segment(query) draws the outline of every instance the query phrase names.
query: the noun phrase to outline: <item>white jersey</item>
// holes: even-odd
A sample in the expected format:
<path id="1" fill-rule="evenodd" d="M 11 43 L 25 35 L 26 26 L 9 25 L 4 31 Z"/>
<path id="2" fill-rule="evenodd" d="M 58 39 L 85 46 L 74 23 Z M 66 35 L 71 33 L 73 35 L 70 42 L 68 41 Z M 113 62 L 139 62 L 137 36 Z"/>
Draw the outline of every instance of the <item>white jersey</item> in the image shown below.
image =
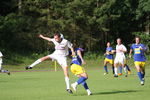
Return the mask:
<path id="1" fill-rule="evenodd" d="M 53 39 L 49 40 L 53 42 L 55 46 L 55 50 L 53 54 L 55 55 L 59 55 L 66 56 L 69 54 L 68 48 L 72 48 L 72 44 L 67 40 L 66 39 L 62 39 L 62 41 L 60 43 L 56 41 L 55 41 L 54 37 Z"/>
<path id="2" fill-rule="evenodd" d="M 126 61 L 125 55 L 123 51 L 127 51 L 126 47 L 122 44 L 120 45 L 116 45 L 116 56 L 114 62 L 116 64 L 120 63 L 121 64 L 125 64 L 125 59 Z"/>
<path id="3" fill-rule="evenodd" d="M 116 57 L 124 57 L 125 59 L 125 55 L 123 51 L 127 51 L 126 47 L 122 44 L 120 45 L 116 45 Z"/>
<path id="4" fill-rule="evenodd" d="M 0 57 L 4 56 L 3 55 L 0 50 Z"/>
<path id="5" fill-rule="evenodd" d="M 2 59 L 3 55 L 0 51 L 0 64 L 2 64 Z"/>

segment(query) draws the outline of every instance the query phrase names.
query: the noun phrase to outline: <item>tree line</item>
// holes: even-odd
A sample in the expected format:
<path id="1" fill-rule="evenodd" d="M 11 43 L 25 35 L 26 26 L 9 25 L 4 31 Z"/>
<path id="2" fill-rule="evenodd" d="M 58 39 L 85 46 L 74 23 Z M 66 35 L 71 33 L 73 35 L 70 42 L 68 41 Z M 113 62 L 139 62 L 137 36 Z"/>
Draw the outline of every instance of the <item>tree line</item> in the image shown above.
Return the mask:
<path id="1" fill-rule="evenodd" d="M 114 46 L 117 37 L 119 37 L 123 39 L 125 45 L 132 44 L 134 36 L 138 35 L 142 38 L 143 42 L 150 46 L 150 40 L 149 36 L 150 26 L 150 0 L 1 0 L 0 3 L 0 46 L 0 50 L 4 52 L 16 52 L 21 54 L 32 53 L 40 53 L 44 52 L 49 49 L 52 50 L 54 49 L 51 49 L 53 45 L 48 43 L 38 38 L 38 34 L 42 34 L 51 38 L 56 31 L 63 34 L 65 38 L 69 40 L 73 43 L 77 45 L 81 44 L 85 45 L 87 51 L 95 52 L 104 51 L 105 47 L 107 41 L 111 41 Z"/>

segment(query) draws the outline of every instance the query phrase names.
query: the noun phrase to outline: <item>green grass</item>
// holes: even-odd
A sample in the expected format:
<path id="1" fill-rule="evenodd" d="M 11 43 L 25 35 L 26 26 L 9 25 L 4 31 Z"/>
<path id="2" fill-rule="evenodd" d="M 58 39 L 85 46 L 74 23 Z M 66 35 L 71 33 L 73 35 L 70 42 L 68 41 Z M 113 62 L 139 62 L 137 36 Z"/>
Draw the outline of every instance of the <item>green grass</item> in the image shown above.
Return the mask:
<path id="1" fill-rule="evenodd" d="M 132 70 L 132 74 L 127 77 L 121 76 L 115 79 L 111 73 L 111 72 L 107 75 L 103 75 L 102 59 L 100 60 L 96 59 L 94 60 L 90 60 L 88 61 L 86 66 L 85 67 L 89 76 L 88 83 L 89 86 L 94 95 L 90 96 L 87 96 L 86 92 L 81 85 L 80 87 L 79 85 L 77 92 L 72 95 L 68 94 L 65 90 L 65 85 L 63 72 L 59 66 L 58 71 L 54 71 L 53 63 L 48 61 L 42 63 L 37 66 L 33 69 L 32 70 L 33 72 L 12 72 L 14 71 L 24 71 L 24 66 L 25 66 L 31 63 L 33 61 L 29 61 L 25 64 L 13 65 L 5 65 L 4 68 L 11 70 L 13 75 L 9 76 L 5 74 L 0 74 L 0 100 L 149 100 L 150 96 L 149 94 L 150 92 L 150 67 L 149 69 L 147 65 L 146 67 L 146 84 L 143 86 L 140 85 L 139 80 L 136 74 L 136 72 L 133 66 L 132 61 L 130 61 L 131 68 Z M 72 84 L 77 78 L 73 75 L 70 72 L 70 80 Z M 41 70 L 51 70 L 49 71 L 39 71 Z M 109 66 L 109 70 L 111 69 Z"/>

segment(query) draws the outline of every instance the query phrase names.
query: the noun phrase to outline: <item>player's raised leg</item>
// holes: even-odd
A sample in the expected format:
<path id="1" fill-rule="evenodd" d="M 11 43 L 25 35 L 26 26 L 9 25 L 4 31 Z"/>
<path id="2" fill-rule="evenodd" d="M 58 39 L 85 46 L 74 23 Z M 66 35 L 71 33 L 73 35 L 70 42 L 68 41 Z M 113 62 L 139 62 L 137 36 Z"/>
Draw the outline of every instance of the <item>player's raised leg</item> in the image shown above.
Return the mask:
<path id="1" fill-rule="evenodd" d="M 50 59 L 50 57 L 48 56 L 44 56 L 46 57 L 43 57 L 37 60 L 33 63 L 31 65 L 24 67 L 27 69 L 25 70 L 31 69 L 36 65 L 42 62 L 43 61 Z"/>

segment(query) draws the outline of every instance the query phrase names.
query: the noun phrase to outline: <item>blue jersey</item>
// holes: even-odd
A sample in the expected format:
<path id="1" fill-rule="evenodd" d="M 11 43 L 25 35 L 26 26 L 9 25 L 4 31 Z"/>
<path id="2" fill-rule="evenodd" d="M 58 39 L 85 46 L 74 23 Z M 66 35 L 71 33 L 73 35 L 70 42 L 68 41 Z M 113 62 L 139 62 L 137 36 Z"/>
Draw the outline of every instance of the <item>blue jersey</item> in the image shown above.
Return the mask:
<path id="1" fill-rule="evenodd" d="M 111 59 L 113 59 L 113 54 L 110 54 L 106 55 L 106 58 Z M 110 52 L 114 49 L 111 47 L 107 47 L 106 50 L 106 52 Z"/>
<path id="2" fill-rule="evenodd" d="M 132 44 L 131 48 L 134 52 L 134 61 L 146 61 L 146 58 L 144 54 L 144 51 L 139 48 L 144 48 L 142 49 L 146 50 L 146 48 L 144 44 Z"/>
<path id="3" fill-rule="evenodd" d="M 82 63 L 81 58 L 77 55 L 77 51 L 80 50 L 82 52 L 84 52 L 80 49 L 82 48 L 78 48 L 76 49 L 75 50 L 76 56 L 73 56 L 72 58 L 72 62 L 73 64 L 82 65 Z"/>

